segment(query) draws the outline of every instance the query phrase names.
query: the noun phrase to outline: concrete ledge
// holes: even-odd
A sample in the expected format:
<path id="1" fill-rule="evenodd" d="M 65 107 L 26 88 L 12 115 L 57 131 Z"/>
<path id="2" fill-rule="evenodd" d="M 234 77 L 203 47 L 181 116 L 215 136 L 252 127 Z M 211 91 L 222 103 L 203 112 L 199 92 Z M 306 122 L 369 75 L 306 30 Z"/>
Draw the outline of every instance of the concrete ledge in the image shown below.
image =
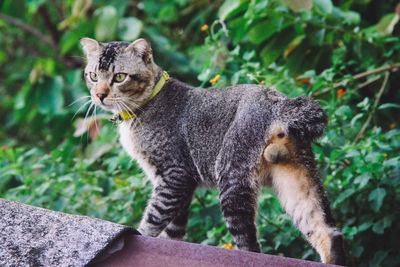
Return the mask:
<path id="1" fill-rule="evenodd" d="M 0 199 L 0 266 L 83 266 L 87 264 L 94 258 L 100 254 L 104 254 L 107 249 L 115 240 L 119 240 L 124 237 L 133 235 L 137 231 L 132 228 L 102 220 L 85 216 L 73 215 L 44 209 L 2 199 Z"/>

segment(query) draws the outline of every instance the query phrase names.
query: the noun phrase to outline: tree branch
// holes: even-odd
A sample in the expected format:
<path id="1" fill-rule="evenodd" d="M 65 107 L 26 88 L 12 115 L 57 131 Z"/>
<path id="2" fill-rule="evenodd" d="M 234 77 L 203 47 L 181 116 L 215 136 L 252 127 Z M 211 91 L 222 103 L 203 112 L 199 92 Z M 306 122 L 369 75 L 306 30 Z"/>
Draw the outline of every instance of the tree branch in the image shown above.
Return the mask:
<path id="1" fill-rule="evenodd" d="M 356 89 L 357 90 L 367 86 L 372 83 L 373 83 L 378 80 L 383 76 L 380 75 L 378 75 L 358 85 Z"/>
<path id="2" fill-rule="evenodd" d="M 26 32 L 34 36 L 42 42 L 56 51 L 58 51 L 58 46 L 50 39 L 34 28 L 26 24 L 19 20 L 4 14 L 0 14 L 0 19 L 1 19 L 10 24 L 17 27 Z"/>
<path id="3" fill-rule="evenodd" d="M 59 55 L 59 48 L 56 42 L 54 40 L 58 38 L 52 35 L 53 40 L 49 38 L 45 35 L 38 31 L 34 28 L 30 26 L 19 20 L 4 14 L 0 13 L 0 18 L 6 22 L 28 33 L 35 37 L 40 41 L 53 49 L 57 54 L 54 58 L 64 64 L 70 68 L 77 68 L 83 66 L 83 61 L 78 58 L 73 57 L 68 55 Z"/>
<path id="4" fill-rule="evenodd" d="M 317 97 L 326 93 L 327 93 L 332 90 L 342 86 L 348 82 L 353 81 L 351 80 L 356 80 L 367 77 L 371 75 L 387 71 L 397 71 L 400 67 L 400 63 L 393 63 L 395 64 L 390 64 L 371 70 L 367 71 L 354 75 L 352 79 L 346 79 L 340 82 L 334 84 L 333 86 L 325 88 L 320 91 L 316 92 L 312 94 L 313 97 Z M 363 87 L 367 85 L 362 86 Z"/>
<path id="5" fill-rule="evenodd" d="M 41 5 L 38 10 L 44 21 L 46 26 L 48 29 L 50 33 L 50 35 L 52 39 L 55 44 L 58 44 L 60 39 L 60 33 L 57 28 L 52 22 L 46 6 L 45 5 Z"/>
<path id="6" fill-rule="evenodd" d="M 354 143 L 356 142 L 363 137 L 366 130 L 369 124 L 372 119 L 374 113 L 378 105 L 388 81 L 390 74 L 390 73 L 388 70 L 385 75 L 384 80 L 376 96 L 375 100 L 373 104 L 372 109 L 367 119 L 363 125 L 360 131 L 357 135 L 353 142 Z"/>

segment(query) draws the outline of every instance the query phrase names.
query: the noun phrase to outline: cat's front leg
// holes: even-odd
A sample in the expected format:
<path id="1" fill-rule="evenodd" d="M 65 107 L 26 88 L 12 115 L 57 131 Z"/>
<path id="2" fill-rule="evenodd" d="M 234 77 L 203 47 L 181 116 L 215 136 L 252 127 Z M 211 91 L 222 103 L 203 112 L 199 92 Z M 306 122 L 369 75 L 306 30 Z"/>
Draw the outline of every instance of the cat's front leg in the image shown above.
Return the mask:
<path id="1" fill-rule="evenodd" d="M 173 219 L 161 233 L 159 237 L 168 239 L 181 240 L 183 239 L 186 233 L 186 229 L 189 215 L 189 210 L 192 198 L 192 194 L 190 197 L 185 200 L 182 207 L 177 214 Z"/>
<path id="2" fill-rule="evenodd" d="M 158 236 L 185 206 L 184 204 L 191 198 L 195 188 L 194 184 L 177 183 L 176 181 L 170 180 L 168 183 L 162 182 L 153 189 L 152 195 L 146 208 L 141 222 L 138 229 L 139 232 L 144 235 L 154 237 Z"/>

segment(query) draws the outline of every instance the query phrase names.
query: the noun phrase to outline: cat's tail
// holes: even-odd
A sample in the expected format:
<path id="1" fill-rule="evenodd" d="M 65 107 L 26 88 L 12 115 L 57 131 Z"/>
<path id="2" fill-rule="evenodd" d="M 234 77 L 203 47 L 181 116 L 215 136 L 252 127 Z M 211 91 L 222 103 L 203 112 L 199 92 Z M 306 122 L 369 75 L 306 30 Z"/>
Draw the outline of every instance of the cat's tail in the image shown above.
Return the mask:
<path id="1" fill-rule="evenodd" d="M 307 97 L 301 96 L 301 97 L 285 99 L 281 111 L 281 118 L 287 126 L 287 134 L 293 137 L 297 140 L 302 141 L 311 141 L 323 135 L 325 128 L 327 124 L 327 116 L 325 112 L 322 108 L 319 103 Z"/>
<path id="2" fill-rule="evenodd" d="M 269 162 L 275 164 L 290 160 L 293 156 L 294 146 L 293 140 L 297 143 L 308 143 L 312 141 L 316 138 L 322 136 L 327 123 L 327 116 L 325 112 L 317 102 L 306 97 L 298 97 L 284 99 L 282 104 L 280 105 L 276 120 L 271 124 L 266 134 L 267 145 L 263 153 L 264 158 Z"/>

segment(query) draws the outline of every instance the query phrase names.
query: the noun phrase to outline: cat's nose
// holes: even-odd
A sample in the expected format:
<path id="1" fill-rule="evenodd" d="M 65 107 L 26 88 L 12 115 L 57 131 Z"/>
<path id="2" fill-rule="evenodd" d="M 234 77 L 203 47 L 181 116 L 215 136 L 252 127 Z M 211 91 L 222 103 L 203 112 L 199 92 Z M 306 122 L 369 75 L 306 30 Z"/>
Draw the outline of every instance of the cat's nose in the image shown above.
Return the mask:
<path id="1" fill-rule="evenodd" d="M 103 104 L 103 101 L 107 96 L 109 94 L 103 93 L 97 93 L 96 95 L 100 100 Z"/>

